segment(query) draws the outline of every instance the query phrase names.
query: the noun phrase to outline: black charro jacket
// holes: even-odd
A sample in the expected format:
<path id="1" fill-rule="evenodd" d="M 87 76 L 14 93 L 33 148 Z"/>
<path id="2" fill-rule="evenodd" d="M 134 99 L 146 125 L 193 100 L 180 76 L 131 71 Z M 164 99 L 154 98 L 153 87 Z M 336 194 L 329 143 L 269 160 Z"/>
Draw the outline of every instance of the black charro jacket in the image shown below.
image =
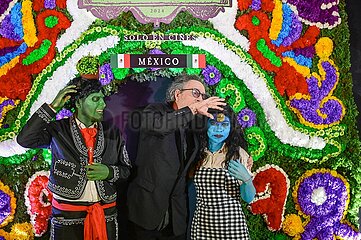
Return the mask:
<path id="1" fill-rule="evenodd" d="M 146 229 L 151 230 L 155 230 L 161 223 L 167 210 L 171 212 L 171 219 L 174 235 L 180 235 L 186 232 L 188 214 L 187 205 L 186 177 L 188 169 L 198 152 L 198 140 L 195 133 L 190 125 L 197 127 L 195 123 L 196 118 L 188 107 L 175 111 L 172 109 L 171 104 L 159 104 L 150 104 L 143 110 L 138 149 L 137 156 L 135 162 L 136 174 L 135 178 L 131 182 L 128 189 L 128 200 L 129 220 Z M 186 160 L 183 156 L 184 147 L 183 140 L 188 135 L 187 148 Z M 181 134 L 185 129 L 188 134 Z"/>
<path id="2" fill-rule="evenodd" d="M 48 188 L 54 193 L 62 197 L 70 200 L 80 198 L 85 188 L 87 181 L 85 167 L 88 163 L 87 149 L 80 131 L 73 117 L 56 121 L 51 121 L 55 116 L 54 112 L 47 104 L 43 104 L 31 117 L 25 125 L 17 137 L 17 142 L 22 146 L 28 148 L 46 148 L 50 147 L 52 152 L 52 159 Z M 123 140 L 120 135 L 119 130 L 108 125 L 103 122 L 99 122 L 94 151 L 94 162 L 102 163 L 108 166 L 110 173 L 107 180 L 95 181 L 98 192 L 102 202 L 107 203 L 115 201 L 117 196 L 115 182 L 121 179 L 126 179 L 130 173 L 130 164 Z"/>

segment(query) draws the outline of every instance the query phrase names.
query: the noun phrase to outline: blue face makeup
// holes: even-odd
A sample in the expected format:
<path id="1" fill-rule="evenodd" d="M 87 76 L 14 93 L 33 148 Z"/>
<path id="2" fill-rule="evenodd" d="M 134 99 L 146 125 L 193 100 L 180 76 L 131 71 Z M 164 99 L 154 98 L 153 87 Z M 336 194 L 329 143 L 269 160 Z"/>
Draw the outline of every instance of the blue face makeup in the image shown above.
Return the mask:
<path id="1" fill-rule="evenodd" d="M 207 133 L 209 140 L 209 150 L 213 152 L 219 150 L 222 146 L 224 142 L 227 138 L 229 136 L 230 130 L 230 121 L 229 117 L 225 116 L 224 116 L 220 119 L 223 121 L 217 121 L 217 119 L 219 120 L 220 118 L 216 116 L 215 119 L 208 119 L 208 129 Z"/>

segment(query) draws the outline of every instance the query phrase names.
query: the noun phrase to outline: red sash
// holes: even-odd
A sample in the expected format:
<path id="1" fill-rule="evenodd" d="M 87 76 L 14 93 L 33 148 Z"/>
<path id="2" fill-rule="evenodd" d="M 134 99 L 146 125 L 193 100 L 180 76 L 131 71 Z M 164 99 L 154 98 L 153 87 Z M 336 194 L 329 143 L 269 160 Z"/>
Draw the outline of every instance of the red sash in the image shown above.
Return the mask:
<path id="1" fill-rule="evenodd" d="M 116 201 L 108 204 L 101 205 L 99 202 L 89 206 L 77 205 L 62 203 L 57 202 L 56 199 L 53 199 L 52 206 L 60 210 L 65 211 L 86 211 L 87 213 L 84 223 L 84 240 L 107 240 L 107 235 L 105 218 L 104 209 L 110 208 L 116 206 Z"/>

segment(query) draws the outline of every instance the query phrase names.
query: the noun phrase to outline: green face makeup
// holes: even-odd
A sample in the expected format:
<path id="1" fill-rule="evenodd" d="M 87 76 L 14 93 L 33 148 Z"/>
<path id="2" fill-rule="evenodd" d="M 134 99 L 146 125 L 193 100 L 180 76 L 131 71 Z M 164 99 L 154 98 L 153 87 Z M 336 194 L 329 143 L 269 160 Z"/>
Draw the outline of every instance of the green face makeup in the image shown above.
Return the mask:
<path id="1" fill-rule="evenodd" d="M 91 94 L 85 98 L 78 101 L 77 106 L 77 118 L 87 126 L 89 126 L 94 123 L 102 120 L 103 116 L 103 111 L 106 106 L 106 104 L 104 100 L 104 94 L 101 92 L 97 92 Z"/>

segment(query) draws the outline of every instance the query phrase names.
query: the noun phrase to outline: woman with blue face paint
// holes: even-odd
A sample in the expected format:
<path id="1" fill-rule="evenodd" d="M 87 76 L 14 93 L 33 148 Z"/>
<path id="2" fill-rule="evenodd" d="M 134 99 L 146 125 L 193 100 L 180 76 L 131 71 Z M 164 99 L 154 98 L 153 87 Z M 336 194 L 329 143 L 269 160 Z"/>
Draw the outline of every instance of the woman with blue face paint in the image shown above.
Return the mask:
<path id="1" fill-rule="evenodd" d="M 223 240 L 242 239 L 250 239 L 245 217 L 241 207 L 240 198 L 248 203 L 252 201 L 255 195 L 255 189 L 252 182 L 252 175 L 250 171 L 253 161 L 250 155 L 246 152 L 245 142 L 243 138 L 241 128 L 238 123 L 236 117 L 231 108 L 227 106 L 223 112 L 219 112 L 213 113 L 214 119 L 208 119 L 208 124 L 207 133 L 202 137 L 202 151 L 200 156 L 200 160 L 195 170 L 194 176 L 194 180 L 197 202 L 191 228 L 191 239 Z"/>

